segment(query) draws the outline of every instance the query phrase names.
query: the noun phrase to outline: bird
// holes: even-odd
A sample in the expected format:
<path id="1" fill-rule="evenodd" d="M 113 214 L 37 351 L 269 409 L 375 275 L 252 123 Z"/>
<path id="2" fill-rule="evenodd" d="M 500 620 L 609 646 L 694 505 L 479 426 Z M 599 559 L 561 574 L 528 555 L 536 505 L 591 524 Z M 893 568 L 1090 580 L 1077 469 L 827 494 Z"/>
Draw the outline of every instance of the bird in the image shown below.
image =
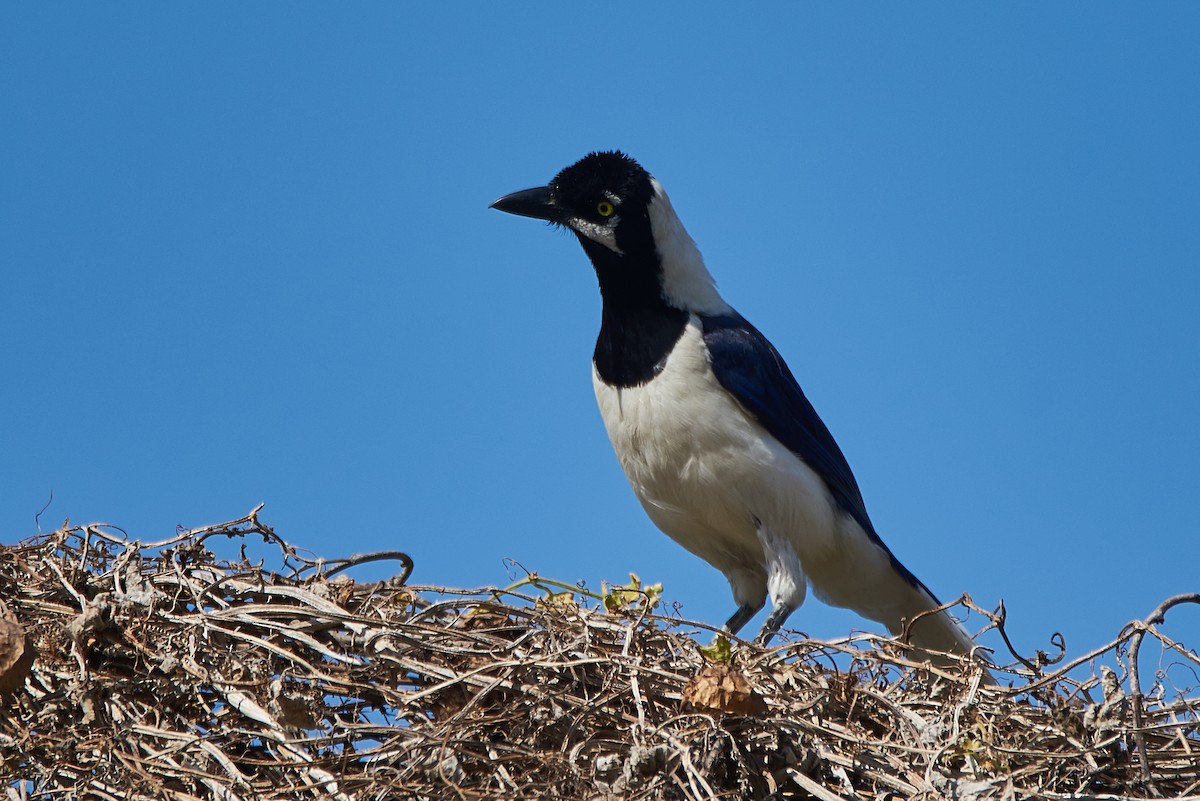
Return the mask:
<path id="1" fill-rule="evenodd" d="M 559 172 L 548 184 L 504 195 L 489 206 L 502 212 L 546 221 L 574 233 L 594 269 L 602 298 L 600 328 L 593 355 L 593 387 L 606 431 L 629 483 L 651 521 L 669 537 L 725 575 L 737 607 L 722 629 L 734 636 L 770 601 L 770 612 L 755 640 L 765 647 L 811 591 L 820 599 L 884 625 L 892 635 L 908 634 L 908 643 L 927 651 L 972 654 L 973 639 L 883 541 L 872 522 L 848 462 L 777 349 L 718 293 L 716 282 L 658 180 L 629 155 L 617 150 L 592 152 Z"/>

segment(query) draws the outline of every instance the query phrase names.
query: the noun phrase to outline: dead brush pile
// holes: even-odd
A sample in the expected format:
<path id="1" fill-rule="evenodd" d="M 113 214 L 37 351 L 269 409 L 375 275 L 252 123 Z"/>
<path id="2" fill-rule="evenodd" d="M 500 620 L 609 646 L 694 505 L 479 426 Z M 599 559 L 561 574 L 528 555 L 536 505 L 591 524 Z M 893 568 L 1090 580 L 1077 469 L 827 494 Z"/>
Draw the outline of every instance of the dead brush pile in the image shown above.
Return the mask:
<path id="1" fill-rule="evenodd" d="M 594 605 L 580 591 L 540 594 L 547 584 L 527 580 L 528 593 L 407 586 L 408 558 L 390 553 L 405 567 L 396 579 L 366 584 L 344 577 L 352 562 L 306 560 L 258 520 L 257 511 L 240 520 L 141 545 L 109 526 L 68 527 L 0 551 L 0 612 L 0 793 L 11 799 L 164 799 L 789 798 L 847 799 L 1199 797 L 1200 791 L 1200 701 L 1193 686 L 1200 660 L 1157 628 L 1168 607 L 1200 597 L 1171 598 L 1146 621 L 1130 625 L 1110 644 L 1050 671 L 1041 663 L 996 672 L 999 685 L 987 684 L 977 665 L 931 671 L 913 663 L 889 640 L 865 635 L 833 643 L 797 640 L 766 651 L 749 646 L 701 650 L 704 626 L 652 614 L 653 588 L 619 587 Z M 221 535 L 262 537 L 274 546 L 275 564 L 217 559 L 207 541 Z M 1151 687 L 1140 686 L 1137 649 L 1159 655 Z M 1076 674 L 1089 666 L 1100 675 L 1080 683 Z M 1180 675 L 1194 682 L 1188 691 L 1171 686 Z"/>

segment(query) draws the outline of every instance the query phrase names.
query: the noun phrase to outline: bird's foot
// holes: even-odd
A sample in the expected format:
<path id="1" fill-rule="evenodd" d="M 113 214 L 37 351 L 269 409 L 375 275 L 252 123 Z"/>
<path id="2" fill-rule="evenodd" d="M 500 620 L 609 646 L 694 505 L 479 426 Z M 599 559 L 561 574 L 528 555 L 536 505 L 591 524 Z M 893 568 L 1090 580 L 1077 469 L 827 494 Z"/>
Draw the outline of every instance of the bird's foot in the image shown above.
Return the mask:
<path id="1" fill-rule="evenodd" d="M 762 647 L 766 647 L 796 607 L 782 602 L 774 607 L 770 615 L 755 639 L 756 644 Z"/>

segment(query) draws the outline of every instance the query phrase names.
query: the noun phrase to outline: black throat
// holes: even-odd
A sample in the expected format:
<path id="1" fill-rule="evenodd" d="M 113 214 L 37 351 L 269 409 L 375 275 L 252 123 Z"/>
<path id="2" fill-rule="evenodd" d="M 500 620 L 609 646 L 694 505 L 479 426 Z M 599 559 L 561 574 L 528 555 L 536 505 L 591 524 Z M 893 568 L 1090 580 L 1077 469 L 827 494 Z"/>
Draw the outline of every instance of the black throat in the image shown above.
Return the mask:
<path id="1" fill-rule="evenodd" d="M 653 251 L 643 256 L 619 254 L 580 235 L 579 240 L 595 268 L 602 297 L 602 322 L 594 353 L 594 363 L 600 379 L 610 386 L 628 388 L 647 383 L 663 370 L 669 354 L 682 335 L 689 319 L 688 312 L 669 306 L 663 298 L 659 280 L 660 266 Z"/>

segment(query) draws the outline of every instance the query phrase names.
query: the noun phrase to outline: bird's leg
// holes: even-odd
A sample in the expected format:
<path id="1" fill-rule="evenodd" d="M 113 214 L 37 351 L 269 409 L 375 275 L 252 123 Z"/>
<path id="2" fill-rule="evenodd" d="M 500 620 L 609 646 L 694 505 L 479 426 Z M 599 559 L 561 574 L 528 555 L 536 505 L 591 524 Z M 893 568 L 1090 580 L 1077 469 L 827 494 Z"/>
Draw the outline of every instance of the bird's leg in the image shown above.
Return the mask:
<path id="1" fill-rule="evenodd" d="M 740 606 L 724 625 L 723 630 L 731 636 L 736 635 L 739 630 L 754 616 L 761 607 L 761 603 L 757 605 L 747 603 Z"/>
<path id="2" fill-rule="evenodd" d="M 807 592 L 807 579 L 801 567 L 799 559 L 790 541 L 786 538 L 766 528 L 756 516 L 755 521 L 757 535 L 763 549 L 767 578 L 767 587 L 773 610 L 756 638 L 757 644 L 765 646 L 775 635 L 790 615 L 802 604 Z"/>
<path id="3" fill-rule="evenodd" d="M 775 635 L 786 620 L 795 609 L 791 604 L 781 603 L 774 606 L 771 613 L 754 641 L 759 645 L 765 647 Z"/>

